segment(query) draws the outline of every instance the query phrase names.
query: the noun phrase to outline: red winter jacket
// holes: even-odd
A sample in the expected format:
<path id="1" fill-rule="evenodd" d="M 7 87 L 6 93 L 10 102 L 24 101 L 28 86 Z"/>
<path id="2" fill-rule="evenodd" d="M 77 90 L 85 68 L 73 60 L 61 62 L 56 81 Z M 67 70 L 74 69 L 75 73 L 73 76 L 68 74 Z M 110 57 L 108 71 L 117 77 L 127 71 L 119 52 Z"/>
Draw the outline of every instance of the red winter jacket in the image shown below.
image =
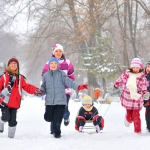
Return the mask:
<path id="1" fill-rule="evenodd" d="M 18 108 L 20 107 L 21 97 L 22 89 L 24 89 L 27 93 L 31 94 L 35 94 L 34 93 L 37 88 L 38 87 L 36 87 L 32 85 L 27 83 L 26 78 L 22 75 L 20 75 L 19 79 L 20 81 L 18 85 L 18 78 L 16 78 L 16 80 L 12 88 L 11 94 L 9 100 L 8 104 L 6 105 L 10 108 Z M 10 76 L 5 72 L 0 78 L 0 92 L 5 88 L 9 85 L 8 84 Z M 4 100 L 5 96 L 4 98 L 0 99 L 0 103 Z"/>

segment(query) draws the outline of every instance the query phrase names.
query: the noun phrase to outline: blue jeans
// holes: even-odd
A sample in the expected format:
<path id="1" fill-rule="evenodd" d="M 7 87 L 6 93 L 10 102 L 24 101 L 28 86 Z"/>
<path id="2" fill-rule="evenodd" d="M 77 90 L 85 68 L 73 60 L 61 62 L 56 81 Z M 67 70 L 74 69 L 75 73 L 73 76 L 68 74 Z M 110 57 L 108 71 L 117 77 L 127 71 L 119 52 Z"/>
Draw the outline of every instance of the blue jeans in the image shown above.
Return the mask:
<path id="1" fill-rule="evenodd" d="M 64 119 L 68 119 L 70 115 L 70 113 L 68 109 L 68 105 L 70 97 L 70 95 L 66 95 L 67 99 L 67 105 L 65 107 L 65 111 L 63 117 Z M 53 122 L 51 122 L 51 133 L 53 133 Z"/>

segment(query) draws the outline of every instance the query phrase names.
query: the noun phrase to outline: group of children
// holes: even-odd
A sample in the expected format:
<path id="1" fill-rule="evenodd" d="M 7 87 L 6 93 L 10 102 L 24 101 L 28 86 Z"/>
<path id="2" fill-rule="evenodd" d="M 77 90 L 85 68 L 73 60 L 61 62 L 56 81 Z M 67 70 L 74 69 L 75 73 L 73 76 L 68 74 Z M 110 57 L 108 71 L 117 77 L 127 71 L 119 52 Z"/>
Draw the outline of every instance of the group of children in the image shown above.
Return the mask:
<path id="1" fill-rule="evenodd" d="M 45 121 L 53 123 L 52 133 L 56 139 L 61 137 L 61 124 L 64 114 L 67 103 L 68 104 L 65 90 L 66 86 L 75 90 L 78 91 L 85 89 L 88 89 L 88 85 L 84 84 L 83 85 L 79 85 L 66 75 L 66 73 L 59 68 L 59 60 L 54 56 L 50 58 L 47 64 L 49 69 L 43 74 L 42 79 L 42 84 L 40 89 L 34 86 L 27 83 L 25 77 L 19 73 L 19 62 L 15 57 L 9 60 L 4 74 L 0 78 L 0 105 L 2 112 L 2 116 L 0 119 L 0 132 L 4 132 L 4 124 L 9 121 L 9 130 L 8 137 L 14 138 L 17 122 L 16 120 L 17 110 L 20 106 L 21 96 L 22 89 L 31 94 L 35 94 L 36 96 L 40 96 L 46 93 L 45 104 L 45 112 L 44 117 Z M 122 106 L 126 108 L 125 120 L 124 122 L 127 127 L 129 127 L 130 123 L 134 122 L 134 132 L 141 133 L 141 126 L 140 111 L 143 106 L 143 99 L 144 101 L 144 105 L 146 108 L 146 116 L 147 128 L 150 133 L 150 101 L 149 97 L 150 87 L 150 61 L 146 65 L 146 69 L 144 70 L 141 60 L 138 58 L 134 58 L 131 63 L 130 68 L 123 72 L 121 76 L 115 81 L 113 91 L 115 92 L 118 88 L 118 87 L 122 86 L 121 102 Z M 98 115 L 98 110 L 93 106 L 93 102 L 90 96 L 85 96 L 82 105 L 83 105 L 79 110 L 78 114 L 75 120 L 75 130 L 82 132 L 84 126 L 87 121 L 92 121 L 94 125 L 97 132 L 98 132 L 104 128 L 104 118 Z"/>

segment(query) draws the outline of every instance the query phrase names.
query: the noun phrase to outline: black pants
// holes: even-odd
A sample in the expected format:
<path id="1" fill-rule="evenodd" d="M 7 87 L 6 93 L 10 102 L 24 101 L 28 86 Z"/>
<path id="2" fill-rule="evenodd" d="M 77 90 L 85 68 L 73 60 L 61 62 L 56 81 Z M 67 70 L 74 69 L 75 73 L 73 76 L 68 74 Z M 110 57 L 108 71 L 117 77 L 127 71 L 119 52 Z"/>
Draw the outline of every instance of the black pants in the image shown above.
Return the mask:
<path id="1" fill-rule="evenodd" d="M 61 133 L 61 129 L 60 131 L 61 124 L 63 117 L 65 109 L 65 105 L 47 105 L 46 108 L 44 116 L 45 121 L 49 122 L 53 122 L 53 131 L 56 135 L 60 135 Z"/>
<path id="2" fill-rule="evenodd" d="M 2 121 L 7 122 L 9 123 L 7 124 L 11 127 L 13 127 L 17 125 L 16 116 L 17 118 L 17 109 L 15 108 L 8 108 L 6 105 L 5 107 L 1 107 L 2 114 L 2 118 L 1 116 Z"/>
<path id="3" fill-rule="evenodd" d="M 91 120 L 93 121 L 93 124 L 94 126 L 99 125 L 100 129 L 103 129 L 104 125 L 104 119 L 100 116 L 99 115 L 95 121 Z M 80 125 L 81 126 L 84 126 L 85 124 L 85 120 L 84 119 L 80 119 L 79 116 L 77 119 L 76 117 L 75 125 L 75 129 L 78 130 L 79 130 Z"/>
<path id="4" fill-rule="evenodd" d="M 147 128 L 150 132 L 150 106 L 146 107 L 147 114 L 146 115 L 146 120 Z"/>

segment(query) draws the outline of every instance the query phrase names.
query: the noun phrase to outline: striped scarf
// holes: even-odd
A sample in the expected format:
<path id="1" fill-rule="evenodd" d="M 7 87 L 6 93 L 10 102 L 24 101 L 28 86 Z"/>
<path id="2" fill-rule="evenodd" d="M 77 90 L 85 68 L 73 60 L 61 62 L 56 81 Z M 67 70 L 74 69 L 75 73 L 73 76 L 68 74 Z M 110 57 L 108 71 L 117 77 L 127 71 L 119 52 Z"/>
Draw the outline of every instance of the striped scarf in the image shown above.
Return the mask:
<path id="1" fill-rule="evenodd" d="M 4 107 L 9 101 L 10 96 L 12 89 L 13 86 L 16 80 L 16 75 L 13 75 L 9 74 L 10 78 L 9 77 L 8 87 L 4 88 L 1 92 L 0 94 L 0 98 L 1 100 L 4 96 L 5 97 L 3 101 L 0 105 Z"/>

